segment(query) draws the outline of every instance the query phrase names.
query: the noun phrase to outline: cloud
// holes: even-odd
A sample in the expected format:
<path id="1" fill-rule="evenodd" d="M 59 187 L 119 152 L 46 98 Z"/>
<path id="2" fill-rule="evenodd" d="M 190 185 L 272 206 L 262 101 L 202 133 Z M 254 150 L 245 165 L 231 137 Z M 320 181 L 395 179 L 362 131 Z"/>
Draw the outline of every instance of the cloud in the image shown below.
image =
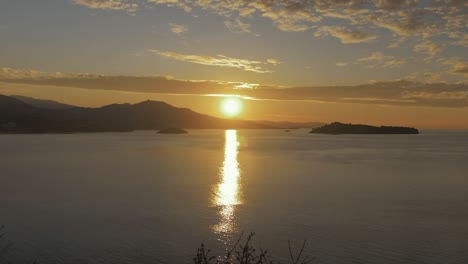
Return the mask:
<path id="1" fill-rule="evenodd" d="M 351 86 L 299 87 L 282 87 L 236 82 L 180 80 L 164 77 L 112 76 L 97 75 L 74 73 L 49 73 L 27 70 L 19 70 L 8 68 L 3 68 L 0 72 L 0 82 L 80 88 L 87 89 L 120 91 L 145 93 L 198 95 L 203 96 L 222 94 L 233 94 L 256 100 L 275 100 L 337 102 L 368 104 L 416 106 L 462 108 L 468 108 L 468 84 L 463 82 L 458 84 L 438 83 L 425 83 L 408 80 L 402 80 L 382 82 L 375 81 L 367 84 Z"/>
<path id="2" fill-rule="evenodd" d="M 279 31 L 296 32 L 315 30 L 315 36 L 329 35 L 338 38 L 343 44 L 354 43 L 363 43 L 387 37 L 393 38 L 391 47 L 396 47 L 406 41 L 416 41 L 421 44 L 414 48 L 419 52 L 438 54 L 439 50 L 436 46 L 445 47 L 449 45 L 467 46 L 466 27 L 468 2 L 464 0 L 318 0 L 200 0 L 194 1 L 190 0 L 73 0 L 75 4 L 79 4 L 92 8 L 120 10 L 135 10 L 138 5 L 142 8 L 154 5 L 179 8 L 187 12 L 206 12 L 218 15 L 225 19 L 225 26 L 230 30 L 237 33 L 250 32 L 250 20 L 258 18 L 268 18 Z M 426 46 L 430 41 L 433 46 Z"/>
<path id="3" fill-rule="evenodd" d="M 273 21 L 274 25 L 279 29 L 283 31 L 290 31 L 294 32 L 307 30 L 311 28 L 311 24 L 320 21 L 319 14 L 312 9 L 309 3 L 300 1 L 261 0 L 243 1 L 227 0 L 229 1 L 209 0 L 190 1 L 188 0 L 149 0 L 149 2 L 171 6 L 178 6 L 183 5 L 188 6 L 192 9 L 196 7 L 227 18 L 226 27 L 231 28 L 234 26 L 241 26 L 242 30 L 246 28 L 247 23 L 236 20 L 242 17 L 250 17 L 256 14 L 260 14 L 260 16 L 268 18 Z"/>
<path id="4" fill-rule="evenodd" d="M 396 67 L 401 65 L 405 63 L 405 60 L 401 59 L 396 59 L 395 57 L 386 55 L 380 52 L 374 52 L 369 55 L 370 56 L 360 58 L 355 61 L 354 63 L 358 64 L 360 63 L 365 64 L 370 68 L 377 68 L 392 67 Z"/>
<path id="5" fill-rule="evenodd" d="M 437 73 L 427 72 L 428 73 L 424 73 L 424 77 L 425 77 L 427 82 L 430 83 L 434 83 L 440 80 L 442 75 L 441 73 Z"/>
<path id="6" fill-rule="evenodd" d="M 363 57 L 357 60 L 357 61 L 361 62 L 376 61 L 381 61 L 393 58 L 390 56 L 385 56 L 383 53 L 379 52 L 373 52 L 367 57 Z"/>
<path id="7" fill-rule="evenodd" d="M 175 0 L 147 0 L 147 2 L 156 4 L 161 5 L 165 5 L 171 7 L 175 7 L 180 8 L 187 12 L 191 12 L 192 10 L 192 8 L 187 4 L 183 1 Z"/>
<path id="8" fill-rule="evenodd" d="M 283 63 L 275 59 L 267 59 L 267 60 L 266 62 L 270 64 L 275 65 L 275 66 L 280 64 Z"/>
<path id="9" fill-rule="evenodd" d="M 24 79 L 30 79 L 53 78 L 70 77 L 74 78 L 78 76 L 77 74 L 66 74 L 58 72 L 54 73 L 42 72 L 37 70 L 25 69 L 18 69 L 6 67 L 2 67 L 1 69 L 0 67 L 0 79 L 8 79 L 12 80 L 19 79 L 19 80 Z"/>
<path id="10" fill-rule="evenodd" d="M 443 91 L 441 92 L 434 93 L 422 92 L 408 92 L 403 95 L 404 98 L 412 99 L 439 100 L 459 100 L 468 101 L 468 91 L 461 91 L 447 92 Z"/>
<path id="11" fill-rule="evenodd" d="M 340 39 L 341 43 L 347 44 L 348 43 L 358 43 L 367 42 L 378 38 L 374 35 L 363 31 L 357 30 L 349 30 L 344 27 L 340 26 L 325 26 L 318 29 L 319 30 L 313 35 L 317 36 L 326 35 L 330 35 L 339 39 Z"/>
<path id="12" fill-rule="evenodd" d="M 124 10 L 130 12 L 135 12 L 138 7 L 138 4 L 126 1 L 127 0 L 72 0 L 74 4 L 84 6 L 88 8 L 95 9 L 121 10 Z"/>
<path id="13" fill-rule="evenodd" d="M 466 25 L 468 3 L 464 0 L 325 0 L 229 0 L 224 1 L 214 0 L 74 0 L 74 3 L 94 8 L 98 8 L 119 10 L 129 6 L 135 9 L 138 3 L 161 5 L 169 7 L 181 8 L 187 12 L 191 12 L 195 9 L 202 10 L 227 18 L 226 26 L 230 27 L 238 25 L 245 29 L 248 22 L 237 20 L 241 18 L 250 19 L 256 16 L 270 19 L 279 30 L 295 32 L 309 30 L 319 26 L 331 27 L 331 31 L 345 39 L 357 42 L 343 42 L 347 43 L 353 43 L 365 41 L 377 36 L 367 33 L 363 29 L 379 28 L 386 29 L 400 36 L 426 37 L 433 36 L 463 36 Z M 360 26 L 361 30 L 354 30 L 347 27 L 335 29 L 337 20 L 351 26 Z"/>
<path id="14" fill-rule="evenodd" d="M 380 9 L 388 11 L 397 11 L 403 9 L 401 8 L 406 8 L 411 7 L 417 5 L 418 1 L 419 0 L 380 0 L 379 2 L 378 0 L 376 6 Z"/>
<path id="15" fill-rule="evenodd" d="M 344 62 L 337 62 L 336 65 L 338 67 L 344 67 L 348 65 L 348 63 Z"/>
<path id="16" fill-rule="evenodd" d="M 451 72 L 453 74 L 460 75 L 464 75 L 462 76 L 468 77 L 468 63 L 457 63 L 459 64 L 455 64 Z"/>
<path id="17" fill-rule="evenodd" d="M 249 33 L 251 32 L 250 28 L 250 24 L 242 22 L 239 18 L 237 18 L 233 20 L 226 20 L 224 23 L 227 28 L 232 32 L 239 33 Z"/>
<path id="18" fill-rule="evenodd" d="M 454 6 L 463 6 L 468 7 L 468 3 L 464 0 L 434 0 L 434 2 L 441 5 Z"/>
<path id="19" fill-rule="evenodd" d="M 425 53 L 431 56 L 434 56 L 440 52 L 442 48 L 442 46 L 441 44 L 437 44 L 430 41 L 425 41 L 414 46 L 414 51 L 424 52 Z"/>
<path id="20" fill-rule="evenodd" d="M 169 30 L 176 35 L 182 35 L 188 31 L 188 27 L 185 25 L 178 24 L 174 23 L 169 23 Z"/>
<path id="21" fill-rule="evenodd" d="M 271 73 L 272 71 L 262 67 L 269 62 L 264 62 L 252 60 L 234 58 L 222 55 L 211 56 L 184 54 L 177 53 L 164 51 L 152 50 L 147 50 L 151 53 L 156 55 L 181 61 L 204 65 L 213 66 L 233 68 L 241 69 L 245 71 L 260 73 Z"/>
<path id="22" fill-rule="evenodd" d="M 451 43 L 453 45 L 457 45 L 465 47 L 468 47 L 468 34 L 463 34 L 463 36 L 461 37 L 459 37 L 459 39 Z"/>
<path id="23" fill-rule="evenodd" d="M 466 78 L 468 78 L 468 62 L 464 62 L 462 61 L 458 58 L 450 58 L 448 59 L 442 60 L 442 62 L 444 65 L 448 65 L 451 67 L 447 72 L 447 73 L 455 75 L 461 75 L 465 77 Z"/>

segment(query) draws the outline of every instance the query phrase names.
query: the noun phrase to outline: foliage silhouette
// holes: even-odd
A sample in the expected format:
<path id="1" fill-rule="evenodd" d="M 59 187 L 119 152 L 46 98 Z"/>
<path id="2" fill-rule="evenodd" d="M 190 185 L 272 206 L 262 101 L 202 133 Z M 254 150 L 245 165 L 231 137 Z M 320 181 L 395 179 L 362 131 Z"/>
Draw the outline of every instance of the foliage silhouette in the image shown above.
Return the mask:
<path id="1" fill-rule="evenodd" d="M 211 250 L 205 248 L 203 242 L 197 250 L 197 254 L 193 259 L 193 264 L 269 264 L 280 263 L 278 262 L 274 262 L 271 258 L 271 254 L 266 250 L 260 248 L 256 248 L 251 245 L 252 238 L 256 234 L 252 232 L 243 242 L 243 234 L 240 235 L 233 247 L 222 256 L 216 256 L 211 254 Z M 288 241 L 288 246 L 290 258 L 290 264 L 308 264 L 315 260 L 315 258 L 305 255 L 303 255 L 306 244 L 306 240 L 304 240 L 300 249 L 297 255 L 293 253 L 290 241 Z M 0 243 L 0 259 L 0 263 L 11 263 L 6 260 L 6 253 L 12 244 L 6 244 Z M 5 227 L 1 224 L 0 229 L 0 242 L 4 239 L 5 234 L 4 231 Z M 32 264 L 38 264 L 35 260 Z"/>
<path id="2" fill-rule="evenodd" d="M 222 256 L 216 256 L 211 254 L 211 250 L 205 248 L 204 243 L 198 248 L 196 256 L 192 259 L 194 264 L 271 264 L 275 263 L 271 258 L 271 254 L 266 250 L 260 248 L 256 248 L 251 245 L 252 238 L 256 234 L 252 232 L 245 241 L 242 241 L 243 235 L 242 233 L 239 238 L 232 248 L 232 249 L 228 251 Z M 304 240 L 300 250 L 297 255 L 294 254 L 291 245 L 290 241 L 288 241 L 288 246 L 290 257 L 290 264 L 307 264 L 316 259 L 306 255 L 304 257 L 303 255 L 306 244 L 306 240 Z"/>
<path id="3" fill-rule="evenodd" d="M 11 244 L 7 243 L 3 243 L 4 238 L 5 234 L 5 227 L 4 225 L 0 225 L 0 262 L 2 263 L 6 262 L 6 254 L 7 252 L 11 246 Z"/>

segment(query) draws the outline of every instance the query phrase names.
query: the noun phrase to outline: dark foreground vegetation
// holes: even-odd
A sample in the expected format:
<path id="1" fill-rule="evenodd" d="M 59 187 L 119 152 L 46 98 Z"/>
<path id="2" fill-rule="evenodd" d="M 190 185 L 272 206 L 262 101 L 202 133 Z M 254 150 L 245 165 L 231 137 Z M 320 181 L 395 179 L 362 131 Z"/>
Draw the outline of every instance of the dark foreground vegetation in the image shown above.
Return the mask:
<path id="1" fill-rule="evenodd" d="M 212 255 L 210 250 L 205 248 L 204 244 L 202 244 L 193 260 L 193 264 L 267 264 L 280 263 L 273 260 L 269 251 L 254 247 L 250 244 L 255 233 L 251 233 L 244 241 L 242 240 L 243 236 L 241 235 L 238 240 L 232 248 L 222 256 Z M 305 249 L 306 241 L 304 241 L 299 251 L 295 255 L 289 241 L 288 241 L 290 264 L 307 264 L 312 262 L 314 258 L 303 254 Z"/>
<path id="2" fill-rule="evenodd" d="M 6 261 L 5 256 L 8 249 L 10 245 L 9 244 L 5 244 L 3 239 L 5 235 L 4 231 L 4 227 L 2 224 L 0 227 L 0 263 L 6 263 Z"/>
<path id="3" fill-rule="evenodd" d="M 419 132 L 416 128 L 406 127 L 381 126 L 380 127 L 358 124 L 346 124 L 338 122 L 335 122 L 318 128 L 313 129 L 310 133 L 327 134 L 419 134 Z"/>
<path id="4" fill-rule="evenodd" d="M 266 250 L 252 246 L 251 244 L 254 233 L 252 233 L 244 240 L 242 234 L 231 249 L 222 255 L 216 255 L 212 254 L 211 250 L 207 249 L 203 243 L 201 245 L 193 259 L 193 264 L 269 264 L 280 263 L 273 260 L 270 253 Z M 287 264 L 307 264 L 312 262 L 315 258 L 305 255 L 304 252 L 306 241 L 304 240 L 300 249 L 295 254 L 289 241 L 288 242 L 290 262 Z M 0 226 L 0 263 L 15 264 L 7 260 L 6 254 L 11 244 L 5 244 L 3 239 L 4 235 L 4 226 Z M 31 264 L 39 264 L 35 261 L 31 261 Z"/>

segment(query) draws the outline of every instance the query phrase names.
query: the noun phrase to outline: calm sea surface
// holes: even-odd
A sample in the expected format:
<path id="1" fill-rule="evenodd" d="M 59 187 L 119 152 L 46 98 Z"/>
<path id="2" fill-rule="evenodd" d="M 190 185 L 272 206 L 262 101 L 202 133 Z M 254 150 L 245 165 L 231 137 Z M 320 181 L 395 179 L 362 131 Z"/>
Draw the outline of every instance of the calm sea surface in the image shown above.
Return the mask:
<path id="1" fill-rule="evenodd" d="M 149 132 L 54 135 L 0 135 L 0 223 L 5 225 L 6 236 L 0 244 L 12 243 L 6 257 L 16 263 L 29 263 L 33 260 L 48 264 L 123 264 L 190 263 L 201 241 L 218 253 L 230 247 L 240 234 L 255 231 L 254 244 L 270 250 L 278 260 L 284 261 L 288 255 L 287 240 L 297 247 L 307 238 L 307 253 L 318 258 L 314 263 L 338 264 L 345 263 L 461 263 L 468 263 L 468 131 L 424 131 L 419 135 L 314 135 L 305 130 L 293 130 L 289 133 L 278 130 L 193 130 L 187 135 L 161 135 Z"/>

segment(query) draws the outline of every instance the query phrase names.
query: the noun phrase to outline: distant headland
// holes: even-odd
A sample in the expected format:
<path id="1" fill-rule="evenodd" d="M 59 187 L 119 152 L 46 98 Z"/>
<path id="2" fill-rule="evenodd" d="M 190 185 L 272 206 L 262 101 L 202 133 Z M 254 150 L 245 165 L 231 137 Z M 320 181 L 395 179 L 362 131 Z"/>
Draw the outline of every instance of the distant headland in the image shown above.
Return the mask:
<path id="1" fill-rule="evenodd" d="M 160 101 L 145 101 L 134 104 L 113 104 L 95 108 L 90 108 L 67 105 L 58 102 L 24 97 L 0 95 L 0 133 L 67 133 L 90 132 L 126 132 L 138 130 L 159 130 L 171 127 L 182 127 L 188 129 L 244 129 L 275 128 L 271 126 L 246 120 L 226 119 L 215 117 L 198 113 L 187 108 L 179 108 Z"/>
<path id="2" fill-rule="evenodd" d="M 68 133 L 97 132 L 128 132 L 138 130 L 164 130 L 160 133 L 165 133 L 165 129 L 170 127 L 190 129 L 272 129 L 279 128 L 283 129 L 298 128 L 313 128 L 323 125 L 323 123 L 312 122 L 304 123 L 261 121 L 255 121 L 220 118 L 199 113 L 187 108 L 179 108 L 160 101 L 145 101 L 133 104 L 113 104 L 95 108 L 80 107 L 49 100 L 45 100 L 21 96 L 10 96 L 0 95 L 0 134 L 31 133 Z M 168 129 L 167 133 L 176 131 Z"/>
<path id="3" fill-rule="evenodd" d="M 185 130 L 177 127 L 167 127 L 169 128 L 162 129 L 157 132 L 159 134 L 186 134 L 189 132 Z"/>
<path id="4" fill-rule="evenodd" d="M 333 123 L 329 124 L 314 129 L 309 133 L 324 134 L 419 134 L 418 129 L 410 127 L 404 127 L 382 126 L 378 127 L 374 126 L 359 124 L 346 124 L 338 122 Z"/>

